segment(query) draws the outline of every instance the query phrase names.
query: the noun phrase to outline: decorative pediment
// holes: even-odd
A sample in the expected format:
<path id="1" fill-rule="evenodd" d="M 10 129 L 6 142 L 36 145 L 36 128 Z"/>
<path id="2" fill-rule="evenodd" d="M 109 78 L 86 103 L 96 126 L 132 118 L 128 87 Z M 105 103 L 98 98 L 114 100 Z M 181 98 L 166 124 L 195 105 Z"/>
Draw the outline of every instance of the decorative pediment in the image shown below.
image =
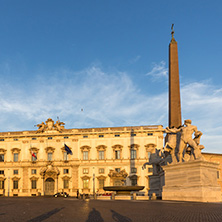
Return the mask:
<path id="1" fill-rule="evenodd" d="M 89 146 L 83 146 L 79 148 L 83 151 L 87 150 L 85 151 L 87 151 L 91 149 L 91 147 Z"/>
<path id="2" fill-rule="evenodd" d="M 45 167 L 41 168 L 40 173 L 41 176 L 47 175 L 48 176 L 56 176 L 60 174 L 60 172 L 57 167 L 55 167 L 50 164 L 51 165 L 49 165 Z"/>
<path id="3" fill-rule="evenodd" d="M 108 177 L 102 175 L 95 177 L 98 179 L 103 179 L 104 180 Z"/>
<path id="4" fill-rule="evenodd" d="M 145 146 L 147 153 L 148 151 L 152 151 L 155 150 L 156 146 L 156 144 L 151 143 L 146 145 Z"/>
<path id="5" fill-rule="evenodd" d="M 62 177 L 62 180 L 70 180 L 71 178 L 72 177 L 66 175 Z"/>
<path id="6" fill-rule="evenodd" d="M 114 170 L 110 170 L 109 174 L 107 175 L 112 178 L 125 179 L 128 175 L 126 171 L 125 170 L 124 168 L 123 170 L 122 170 L 119 172 L 118 172 Z"/>
<path id="7" fill-rule="evenodd" d="M 117 145 L 113 145 L 112 148 L 115 150 L 122 150 L 123 146 L 119 144 L 115 144 Z"/>
<path id="8" fill-rule="evenodd" d="M 85 175 L 80 178 L 83 180 L 90 179 L 90 177 Z"/>
<path id="9" fill-rule="evenodd" d="M 138 149 L 139 147 L 139 145 L 137 144 L 132 144 L 128 147 L 131 149 Z"/>
<path id="10" fill-rule="evenodd" d="M 29 178 L 31 179 L 29 180 L 38 180 L 39 178 L 35 176 L 33 176 Z"/>
<path id="11" fill-rule="evenodd" d="M 135 174 L 131 175 L 128 177 L 131 179 L 138 179 L 138 177 L 140 177 Z"/>
<path id="12" fill-rule="evenodd" d="M 51 147 L 46 147 L 45 149 L 47 153 L 50 152 L 54 152 L 55 148 Z"/>
<path id="13" fill-rule="evenodd" d="M 0 153 L 6 153 L 7 150 L 3 148 L 0 148 Z"/>
<path id="14" fill-rule="evenodd" d="M 13 153 L 19 153 L 21 150 L 22 149 L 16 148 L 12 148 L 11 151 Z"/>
<path id="15" fill-rule="evenodd" d="M 95 148 L 98 150 L 106 150 L 107 146 L 103 145 L 100 145 Z"/>
<path id="16" fill-rule="evenodd" d="M 39 124 L 37 124 L 38 129 L 36 133 L 42 133 L 46 131 L 57 131 L 61 132 L 65 129 L 64 128 L 65 123 L 64 122 L 60 122 L 60 120 L 57 120 L 55 124 L 54 121 L 50 118 L 48 118 L 45 122 L 45 123 L 43 122 Z"/>
<path id="17" fill-rule="evenodd" d="M 13 181 L 16 180 L 20 180 L 20 177 L 15 176 L 11 178 Z"/>
<path id="18" fill-rule="evenodd" d="M 2 181 L 6 180 L 6 179 L 2 174 L 0 177 L 0 181 Z"/>
<path id="19" fill-rule="evenodd" d="M 35 147 L 32 147 L 29 149 L 31 153 L 34 152 L 38 153 L 39 149 Z"/>

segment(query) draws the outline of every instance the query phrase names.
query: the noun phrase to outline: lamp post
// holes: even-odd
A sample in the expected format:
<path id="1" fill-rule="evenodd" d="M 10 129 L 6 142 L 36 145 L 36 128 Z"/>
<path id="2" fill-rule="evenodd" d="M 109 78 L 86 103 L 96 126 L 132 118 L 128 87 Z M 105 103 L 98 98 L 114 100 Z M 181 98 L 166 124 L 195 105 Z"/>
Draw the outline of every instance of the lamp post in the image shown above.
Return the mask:
<path id="1" fill-rule="evenodd" d="M 9 168 L 8 170 L 8 198 L 10 194 L 10 181 Z"/>

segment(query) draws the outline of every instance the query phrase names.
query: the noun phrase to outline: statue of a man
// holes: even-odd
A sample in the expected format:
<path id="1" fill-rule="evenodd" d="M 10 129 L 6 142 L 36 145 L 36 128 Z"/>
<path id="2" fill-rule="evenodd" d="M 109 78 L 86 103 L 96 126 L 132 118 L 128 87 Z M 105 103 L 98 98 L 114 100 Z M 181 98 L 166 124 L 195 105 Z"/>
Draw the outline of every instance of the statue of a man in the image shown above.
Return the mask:
<path id="1" fill-rule="evenodd" d="M 178 129 L 170 129 L 167 127 L 166 129 L 171 132 L 175 133 L 177 132 L 181 132 L 181 136 L 179 146 L 179 162 L 182 162 L 184 149 L 186 149 L 188 145 L 195 150 L 199 150 L 198 144 L 195 141 L 192 136 L 193 136 L 193 132 L 196 135 L 200 133 L 200 130 L 198 133 L 197 127 L 190 124 L 193 122 L 189 119 L 184 121 L 184 126 Z"/>

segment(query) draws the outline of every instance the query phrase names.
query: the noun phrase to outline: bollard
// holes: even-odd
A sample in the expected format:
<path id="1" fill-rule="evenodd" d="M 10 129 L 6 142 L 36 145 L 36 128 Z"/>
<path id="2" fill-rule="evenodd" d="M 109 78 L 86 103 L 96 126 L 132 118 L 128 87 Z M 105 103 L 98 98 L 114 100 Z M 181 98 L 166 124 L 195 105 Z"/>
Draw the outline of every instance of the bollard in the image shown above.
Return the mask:
<path id="1" fill-rule="evenodd" d="M 133 196 L 133 200 L 136 200 L 136 193 L 134 191 Z"/>
<path id="2" fill-rule="evenodd" d="M 94 195 L 94 199 L 96 200 L 97 199 L 97 195 L 95 193 Z"/>
<path id="3" fill-rule="evenodd" d="M 83 200 L 85 200 L 85 192 L 83 195 Z"/>
<path id="4" fill-rule="evenodd" d="M 115 200 L 115 194 L 113 192 L 111 198 L 113 200 Z"/>

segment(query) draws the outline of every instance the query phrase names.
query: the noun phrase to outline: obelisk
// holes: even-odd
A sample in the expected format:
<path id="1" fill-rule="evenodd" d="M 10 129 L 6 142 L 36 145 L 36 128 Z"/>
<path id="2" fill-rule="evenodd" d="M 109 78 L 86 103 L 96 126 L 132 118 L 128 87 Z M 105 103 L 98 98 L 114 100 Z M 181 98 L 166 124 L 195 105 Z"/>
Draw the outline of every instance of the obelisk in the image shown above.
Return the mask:
<path id="1" fill-rule="evenodd" d="M 174 127 L 178 127 L 181 126 L 181 111 L 180 94 L 180 90 L 179 73 L 178 54 L 177 43 L 174 38 L 174 34 L 173 25 L 172 26 L 172 30 L 171 35 L 172 35 L 170 44 L 169 45 L 169 126 L 171 129 L 174 125 Z"/>

